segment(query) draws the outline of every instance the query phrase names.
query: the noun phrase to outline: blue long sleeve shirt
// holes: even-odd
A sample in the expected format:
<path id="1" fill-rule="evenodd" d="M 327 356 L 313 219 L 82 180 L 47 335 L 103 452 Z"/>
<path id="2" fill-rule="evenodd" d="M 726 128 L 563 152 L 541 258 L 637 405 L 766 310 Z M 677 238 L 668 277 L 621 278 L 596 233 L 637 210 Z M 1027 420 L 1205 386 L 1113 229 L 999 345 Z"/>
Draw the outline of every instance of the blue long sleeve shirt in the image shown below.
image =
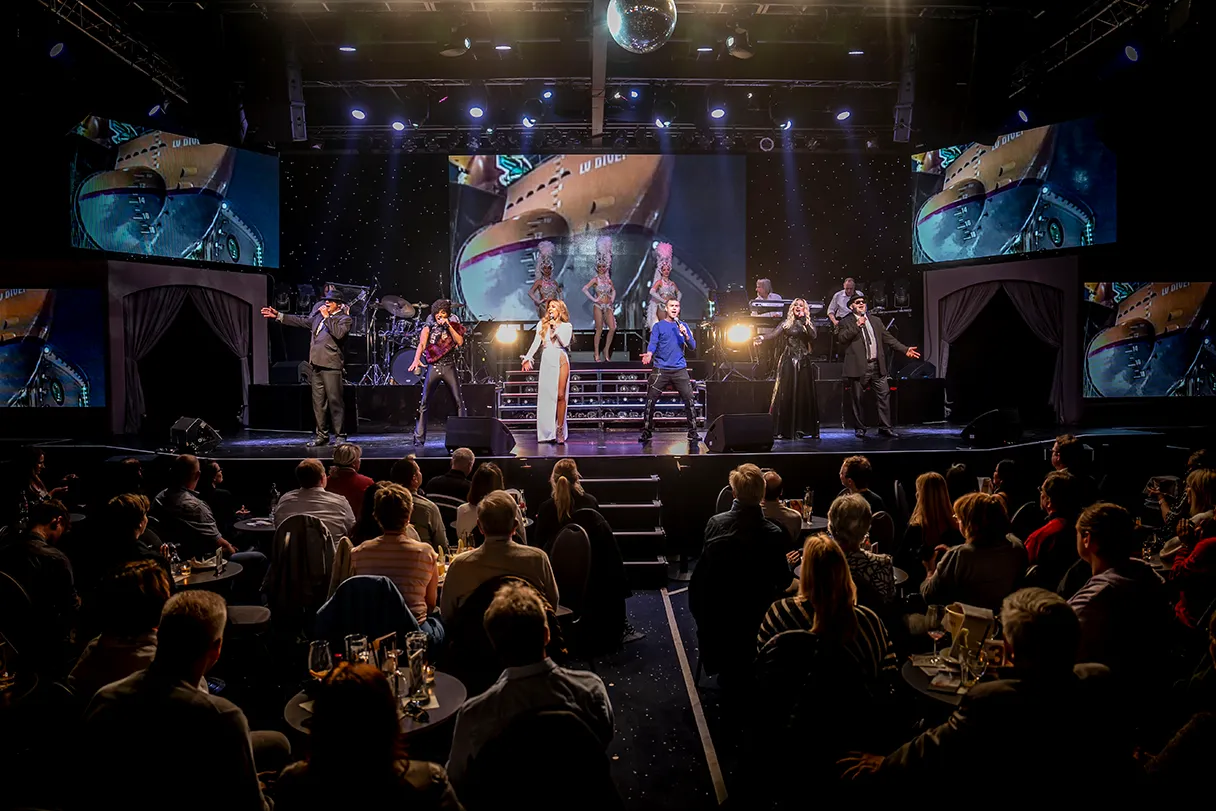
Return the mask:
<path id="1" fill-rule="evenodd" d="M 678 323 L 665 319 L 657 322 L 651 330 L 648 351 L 653 354 L 653 362 L 656 368 L 667 370 L 685 369 L 687 365 L 684 355 L 686 347 L 695 350 L 696 346 L 692 328 L 688 327 L 689 336 L 687 340 L 680 332 Z"/>

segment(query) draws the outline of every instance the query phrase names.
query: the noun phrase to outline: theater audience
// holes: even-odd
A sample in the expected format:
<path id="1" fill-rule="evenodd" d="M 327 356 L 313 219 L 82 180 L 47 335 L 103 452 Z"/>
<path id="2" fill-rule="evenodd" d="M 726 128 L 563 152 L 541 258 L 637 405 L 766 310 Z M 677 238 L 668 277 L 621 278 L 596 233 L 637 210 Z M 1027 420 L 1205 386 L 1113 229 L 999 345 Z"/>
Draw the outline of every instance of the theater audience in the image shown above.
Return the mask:
<path id="1" fill-rule="evenodd" d="M 992 477 L 993 494 L 1001 500 L 1008 516 L 1012 517 L 1021 506 L 1029 501 L 1033 494 L 1028 493 L 1019 467 L 1013 459 L 1003 459 L 996 464 Z"/>
<path id="2" fill-rule="evenodd" d="M 326 490 L 327 480 L 324 467 L 320 460 L 311 458 L 302 460 L 296 467 L 296 478 L 300 488 L 283 494 L 274 513 L 276 528 L 282 525 L 288 518 L 298 515 L 310 515 L 319 519 L 328 530 L 335 544 L 340 538 L 350 534 L 356 523 L 354 514 L 350 504 L 344 496 Z"/>
<path id="3" fill-rule="evenodd" d="M 478 521 L 478 507 L 482 498 L 492 492 L 501 490 L 505 492 L 505 484 L 502 472 L 497 464 L 490 462 L 481 463 L 471 478 L 467 502 L 458 507 L 455 527 L 458 538 L 470 539 L 474 536 Z M 524 518 L 517 505 L 517 525 L 522 528 L 524 524 Z"/>
<path id="4" fill-rule="evenodd" d="M 449 624 L 462 603 L 484 582 L 505 575 L 518 576 L 533 585 L 555 610 L 558 605 L 559 595 L 549 558 L 542 550 L 518 543 L 511 538 L 517 527 L 519 512 L 515 499 L 506 491 L 496 490 L 481 498 L 478 507 L 478 526 L 485 539 L 481 546 L 452 560 L 449 565 L 441 598 L 441 612 Z"/>
<path id="5" fill-rule="evenodd" d="M 214 460 L 200 462 L 201 473 L 197 494 L 210 508 L 222 533 L 232 535 L 234 531 L 234 524 L 249 512 L 243 505 L 238 508 L 238 504 L 232 492 L 220 486 L 224 483 L 223 471 L 219 463 Z"/>
<path id="6" fill-rule="evenodd" d="M 829 535 L 820 533 L 808 538 L 803 549 L 798 595 L 774 602 L 764 617 L 756 639 L 757 650 L 778 633 L 794 630 L 810 631 L 827 640 L 840 644 L 855 662 L 862 677 L 872 682 L 893 680 L 897 671 L 895 651 L 880 618 L 870 609 L 857 603 L 856 590 L 843 550 Z"/>
<path id="7" fill-rule="evenodd" d="M 275 786 L 275 811 L 306 811 L 319 808 L 338 808 L 350 804 L 353 798 L 366 808 L 429 811 L 460 811 L 461 806 L 443 768 L 437 764 L 408 758 L 400 732 L 396 699 L 386 676 L 373 665 L 342 662 L 333 669 L 317 692 L 310 726 L 308 758 L 285 767 Z"/>
<path id="8" fill-rule="evenodd" d="M 70 515 L 64 504 L 54 498 L 29 505 L 26 530 L 17 533 L 0 546 L 0 570 L 12 577 L 24 590 L 32 603 L 32 620 L 31 637 L 26 641 L 35 647 L 27 651 L 37 668 L 44 673 L 61 676 L 63 664 L 60 660 L 73 625 L 79 604 L 72 563 L 58 547 L 70 527 Z"/>
<path id="9" fill-rule="evenodd" d="M 1030 588 L 1013 593 L 1002 602 L 1000 617 L 1007 653 L 1014 667 L 999 680 L 983 682 L 970 689 L 947 721 L 926 731 L 887 756 L 859 755 L 843 761 L 845 779 L 877 778 L 883 786 L 922 787 L 946 780 L 940 788 L 955 797 L 984 796 L 1005 807 L 1014 801 L 1050 802 L 1084 799 L 1086 804 L 1120 797 L 1131 776 L 1130 746 L 1122 729 L 1120 713 L 1114 708 L 1107 668 L 1097 664 L 1076 664 L 1080 632 L 1077 618 L 1062 599 L 1044 589 Z M 992 764 L 1026 764 L 1019 776 L 993 784 Z"/>
<path id="10" fill-rule="evenodd" d="M 799 512 L 781 504 L 781 500 L 783 493 L 783 481 L 780 475 L 775 471 L 769 470 L 764 473 L 765 495 L 762 507 L 763 513 L 766 518 L 784 528 L 789 536 L 790 545 L 796 545 L 802 535 L 802 516 Z"/>
<path id="11" fill-rule="evenodd" d="M 1172 593 L 1177 595 L 1175 615 L 1180 623 L 1187 628 L 1197 628 L 1204 611 L 1216 604 L 1216 532 L 1209 521 L 1179 536 L 1183 544 L 1172 560 L 1172 564 L 1167 580 Z"/>
<path id="12" fill-rule="evenodd" d="M 1068 570 L 1078 560 L 1075 528 L 1076 520 L 1082 509 L 1083 483 L 1068 472 L 1053 471 L 1047 475 L 1040 489 L 1039 503 L 1048 521 L 1028 537 L 1025 543 L 1029 564 L 1037 567 L 1034 577 L 1035 584 L 1054 589 Z"/>
<path id="13" fill-rule="evenodd" d="M 495 652 L 505 668 L 495 683 L 480 695 L 467 699 L 457 715 L 447 770 L 458 794 L 471 787 L 464 783 L 471 766 L 484 746 L 507 729 L 513 720 L 545 710 L 563 710 L 571 712 L 585 722 L 606 748 L 614 734 L 613 711 L 604 683 L 596 674 L 559 667 L 545 652 L 550 636 L 544 604 L 535 590 L 523 584 L 509 583 L 500 587 L 485 613 L 484 626 Z M 509 517 L 510 513 L 503 503 L 500 516 Z M 496 499 L 497 493 L 487 499 Z"/>
<path id="14" fill-rule="evenodd" d="M 395 462 L 390 472 L 390 480 L 410 490 L 414 500 L 414 504 L 411 521 L 421 541 L 428 543 L 437 550 L 448 545 L 445 528 L 441 513 L 436 505 L 420 493 L 422 478 L 421 470 L 413 456 L 411 455 Z"/>
<path id="15" fill-rule="evenodd" d="M 1194 471 L 1211 468 L 1213 464 L 1213 457 L 1203 448 L 1191 454 L 1187 460 L 1182 490 L 1173 498 L 1161 489 L 1156 479 L 1150 480 L 1146 494 L 1157 501 L 1162 517 L 1162 526 L 1172 531 L 1180 519 L 1189 515 L 1189 494 L 1185 487 L 1185 483 Z"/>
<path id="16" fill-rule="evenodd" d="M 432 496 L 441 495 L 457 499 L 463 501 L 467 499 L 470 486 L 470 477 L 474 469 L 475 456 L 472 450 L 468 448 L 458 448 L 452 453 L 450 467 L 448 471 L 427 481 L 424 490 L 425 494 Z"/>
<path id="17" fill-rule="evenodd" d="M 945 605 L 955 602 L 998 610 L 1004 598 L 1017 588 L 1028 566 L 1026 550 L 1022 543 L 1008 534 L 1008 520 L 1000 500 L 993 494 L 971 493 L 957 500 L 952 507 L 966 543 L 949 549 L 939 547 L 925 566 L 927 576 L 919 589 L 928 603 Z"/>
<path id="18" fill-rule="evenodd" d="M 397 587 L 411 612 L 434 645 L 440 645 L 444 638 L 443 624 L 436 613 L 439 583 L 436 552 L 430 545 L 409 537 L 406 531 L 413 505 L 413 495 L 405 488 L 395 484 L 379 487 L 375 495 L 375 517 L 383 532 L 377 537 L 363 542 L 351 551 L 352 574 L 389 577 Z"/>
<path id="19" fill-rule="evenodd" d="M 765 486 L 762 471 L 755 464 L 744 464 L 732 471 L 729 480 L 734 500 L 730 511 L 713 516 L 706 525 L 704 547 L 689 584 L 689 608 L 696 621 L 701 663 L 709 674 L 721 674 L 724 687 L 745 677 L 754 655 L 756 631 L 771 603 L 792 587 L 792 576 L 785 556 L 790 543 L 786 530 L 764 517 L 761 507 Z"/>
<path id="20" fill-rule="evenodd" d="M 951 504 L 955 503 L 959 498 L 970 493 L 978 492 L 979 488 L 977 479 L 963 463 L 954 463 L 948 468 L 944 477 L 947 483 L 948 492 Z"/>
<path id="21" fill-rule="evenodd" d="M 894 599 L 896 594 L 894 579 L 893 559 L 890 555 L 874 553 L 867 548 L 867 538 L 872 517 L 869 505 L 860 493 L 836 497 L 828 511 L 828 532 L 838 542 L 845 554 L 856 589 L 858 603 L 879 612 Z"/>
<path id="22" fill-rule="evenodd" d="M 574 513 L 581 509 L 599 509 L 598 501 L 584 490 L 575 459 L 560 459 L 554 466 L 549 479 L 551 492 L 551 497 L 541 504 L 534 529 L 532 545 L 548 550 L 559 533 L 570 521 Z"/>
<path id="23" fill-rule="evenodd" d="M 161 809 L 165 807 L 202 811 L 220 808 L 262 810 L 270 808 L 259 785 L 258 771 L 281 769 L 291 748 L 286 738 L 279 732 L 251 732 L 245 715 L 235 704 L 198 688 L 203 675 L 220 659 L 227 613 L 223 598 L 213 593 L 196 590 L 176 594 L 167 601 L 157 631 L 157 649 L 150 667 L 100 689 L 85 711 L 82 737 L 77 749 L 81 808 L 119 805 L 126 809 Z"/>
<path id="24" fill-rule="evenodd" d="M 153 504 L 153 512 L 158 518 L 164 531 L 164 540 L 181 546 L 180 554 L 184 557 L 203 557 L 214 554 L 217 546 L 228 556 L 237 553 L 236 548 L 224 538 L 208 505 L 200 499 L 195 491 L 201 475 L 201 467 L 198 459 L 192 455 L 180 455 L 171 462 L 168 474 L 170 486 L 158 493 Z"/>
<path id="25" fill-rule="evenodd" d="M 361 465 L 361 447 L 355 444 L 347 442 L 335 447 L 333 455 L 333 466 L 329 469 L 326 485 L 326 490 L 344 497 L 355 514 L 359 514 L 362 508 L 364 493 L 374 483 L 371 478 L 358 472 Z"/>
<path id="26" fill-rule="evenodd" d="M 118 495 L 108 501 L 106 519 L 107 537 L 99 541 L 104 551 L 100 560 L 102 573 L 121 566 L 129 561 L 151 560 L 168 570 L 169 548 L 147 527 L 151 505 L 147 496 L 127 493 Z"/>
<path id="27" fill-rule="evenodd" d="M 907 589 L 917 589 L 926 575 L 925 563 L 931 559 L 937 546 L 953 547 L 962 544 L 964 540 L 956 525 L 945 479 L 940 473 L 928 472 L 917 477 L 915 485 L 916 503 L 893 562 L 908 574 Z"/>
<path id="28" fill-rule="evenodd" d="M 876 493 L 870 490 L 872 479 L 872 466 L 867 457 L 859 455 L 855 455 L 846 458 L 842 464 L 839 475 L 840 481 L 844 488 L 838 495 L 857 494 L 861 495 L 869 505 L 871 514 L 886 510 L 884 500 Z"/>
<path id="29" fill-rule="evenodd" d="M 26 527 L 28 523 L 28 513 L 33 506 L 49 500 L 65 501 L 69 491 L 69 483 L 76 477 L 69 475 L 57 486 L 48 486 L 43 479 L 46 469 L 44 452 L 39 447 L 23 447 L 14 463 L 17 469 L 17 481 L 10 508 L 12 524 L 17 527 Z"/>

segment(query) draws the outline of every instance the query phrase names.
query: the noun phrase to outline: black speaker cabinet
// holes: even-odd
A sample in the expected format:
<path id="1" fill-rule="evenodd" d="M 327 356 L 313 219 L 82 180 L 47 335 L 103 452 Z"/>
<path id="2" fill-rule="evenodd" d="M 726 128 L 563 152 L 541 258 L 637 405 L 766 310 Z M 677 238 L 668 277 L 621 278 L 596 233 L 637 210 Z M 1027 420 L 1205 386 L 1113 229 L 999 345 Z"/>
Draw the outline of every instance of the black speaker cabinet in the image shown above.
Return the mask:
<path id="1" fill-rule="evenodd" d="M 170 441 L 174 450 L 183 453 L 204 453 L 213 450 L 221 442 L 221 436 L 214 428 L 201 419 L 183 416 L 176 421 L 170 430 Z"/>
<path id="2" fill-rule="evenodd" d="M 461 447 L 467 447 L 477 455 L 502 456 L 510 455 L 516 444 L 513 435 L 500 419 L 488 417 L 464 417 L 455 416 L 447 418 L 446 427 L 446 446 L 449 452 Z"/>
<path id="3" fill-rule="evenodd" d="M 773 427 L 771 414 L 766 413 L 740 413 L 736 414 L 722 414 L 711 423 L 705 438 L 705 443 L 711 452 L 767 452 L 772 450 L 773 442 Z"/>
<path id="4" fill-rule="evenodd" d="M 978 416 L 962 430 L 960 437 L 970 445 L 976 447 L 999 447 L 1003 445 L 1016 443 L 1021 440 L 1023 432 L 1018 409 L 993 409 Z"/>

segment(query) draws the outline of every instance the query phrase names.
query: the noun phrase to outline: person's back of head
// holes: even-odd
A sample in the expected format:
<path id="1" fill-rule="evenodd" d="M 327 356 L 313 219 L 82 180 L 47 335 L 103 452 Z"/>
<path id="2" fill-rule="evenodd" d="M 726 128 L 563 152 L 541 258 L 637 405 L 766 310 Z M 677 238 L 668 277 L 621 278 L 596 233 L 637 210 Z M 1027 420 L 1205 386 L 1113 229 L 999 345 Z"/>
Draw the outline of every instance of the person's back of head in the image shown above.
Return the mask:
<path id="1" fill-rule="evenodd" d="M 295 474 L 298 485 L 302 489 L 323 487 L 326 481 L 324 465 L 319 459 L 309 458 L 300 461 L 295 470 Z"/>
<path id="2" fill-rule="evenodd" d="M 1067 471 L 1053 471 L 1045 477 L 1042 487 L 1042 491 L 1051 513 L 1069 521 L 1075 520 L 1083 508 L 1083 490 L 1080 479 Z"/>
<path id="3" fill-rule="evenodd" d="M 872 465 L 866 456 L 855 455 L 846 458 L 842 464 L 842 478 L 851 480 L 853 488 L 858 491 L 866 490 L 870 488 L 872 480 Z"/>
<path id="4" fill-rule="evenodd" d="M 333 669 L 323 682 L 314 702 L 314 712 L 310 720 L 310 742 L 309 773 L 318 780 L 347 782 L 356 777 L 367 779 L 385 778 L 391 776 L 394 761 L 403 756 L 395 696 L 385 675 L 375 665 L 341 662 Z"/>
<path id="5" fill-rule="evenodd" d="M 1186 465 L 1186 471 L 1189 475 L 1191 471 L 1213 467 L 1213 456 L 1205 449 L 1199 449 L 1192 453 L 1188 458 Z"/>
<path id="6" fill-rule="evenodd" d="M 910 525 L 919 526 L 924 536 L 923 542 L 931 548 L 936 545 L 946 531 L 953 527 L 952 505 L 946 480 L 940 473 L 928 472 L 918 476 L 915 483 L 916 503 L 909 521 Z"/>
<path id="7" fill-rule="evenodd" d="M 155 631 L 159 625 L 164 607 L 170 596 L 170 581 L 162 566 L 154 561 L 145 559 L 126 563 L 108 574 L 101 583 L 98 594 L 98 616 L 101 633 L 117 637 L 131 637 Z"/>
<path id="8" fill-rule="evenodd" d="M 139 494 L 125 493 L 113 497 L 107 504 L 108 529 L 117 535 L 126 538 L 133 538 L 144 526 L 150 507 L 150 503 L 146 496 Z"/>
<path id="9" fill-rule="evenodd" d="M 852 493 L 835 498 L 828 510 L 828 531 L 847 554 L 858 549 L 869 530 L 872 519 L 871 507 L 864 497 L 856 493 Z"/>
<path id="10" fill-rule="evenodd" d="M 200 470 L 199 487 L 200 491 L 206 491 L 215 489 L 220 478 L 221 471 L 221 467 L 217 461 L 213 460 L 208 460 L 204 461 L 200 460 Z"/>
<path id="11" fill-rule="evenodd" d="M 1053 465 L 1058 469 L 1065 469 L 1077 475 L 1083 474 L 1087 463 L 1085 447 L 1080 439 L 1070 434 L 1063 434 L 1056 438 L 1053 448 Z"/>
<path id="12" fill-rule="evenodd" d="M 158 644 L 153 666 L 159 671 L 178 677 L 195 670 L 205 672 L 219 658 L 227 615 L 226 603 L 220 595 L 202 590 L 178 592 L 165 603 L 158 628 Z"/>
<path id="13" fill-rule="evenodd" d="M 758 466 L 748 463 L 739 466 L 730 473 L 729 482 L 734 499 L 742 506 L 759 506 L 763 501 L 765 489 L 764 475 Z"/>
<path id="14" fill-rule="evenodd" d="M 1196 515 L 1213 510 L 1216 505 L 1216 470 L 1208 468 L 1201 468 L 1193 471 L 1186 477 L 1186 489 L 1188 493 L 1190 515 Z"/>
<path id="15" fill-rule="evenodd" d="M 27 525 L 31 530 L 36 528 L 41 532 L 57 539 L 70 526 L 70 512 L 64 503 L 56 498 L 30 505 L 27 515 Z"/>
<path id="16" fill-rule="evenodd" d="M 1020 472 L 1017 463 L 1011 459 L 1002 459 L 996 465 L 994 471 L 994 479 L 1000 490 L 1006 492 L 1015 492 L 1021 488 Z"/>
<path id="17" fill-rule="evenodd" d="M 483 497 L 478 504 L 478 523 L 484 536 L 488 538 L 510 536 L 516 528 L 516 520 L 518 507 L 513 497 L 504 490 L 496 490 Z"/>
<path id="18" fill-rule="evenodd" d="M 975 477 L 969 473 L 966 465 L 962 463 L 955 463 L 950 466 L 945 475 L 951 504 L 966 494 L 978 491 L 978 483 Z"/>
<path id="19" fill-rule="evenodd" d="M 580 483 L 580 477 L 575 460 L 567 458 L 558 461 L 554 466 L 550 479 L 552 496 L 556 506 L 559 519 L 563 521 L 567 520 L 572 516 L 574 493 L 582 495 L 583 491 Z"/>
<path id="20" fill-rule="evenodd" d="M 765 487 L 765 493 L 764 498 L 765 502 L 777 502 L 781 497 L 783 493 L 783 480 L 779 474 L 775 471 L 770 470 L 763 473 Z"/>
<path id="21" fill-rule="evenodd" d="M 354 536 L 350 539 L 356 543 L 373 538 L 380 534 L 381 528 L 375 516 L 375 500 L 380 489 L 393 484 L 388 481 L 378 481 L 371 484 L 364 492 L 362 502 Z"/>
<path id="22" fill-rule="evenodd" d="M 960 531 L 969 543 L 1004 538 L 1010 530 L 1008 517 L 1001 499 L 996 495 L 974 492 L 964 495 L 953 503 L 953 511 L 958 520 Z"/>
<path id="23" fill-rule="evenodd" d="M 516 667 L 543 661 L 550 636 L 544 602 L 534 588 L 523 583 L 509 582 L 499 588 L 484 615 L 483 624 L 488 637 L 497 655 L 505 667 Z"/>
<path id="24" fill-rule="evenodd" d="M 1084 509 L 1077 520 L 1076 526 L 1081 556 L 1088 561 L 1101 560 L 1113 565 L 1128 559 L 1135 553 L 1137 546 L 1134 519 L 1125 508 L 1111 503 L 1099 502 Z"/>
<path id="25" fill-rule="evenodd" d="M 407 488 L 397 484 L 387 484 L 378 488 L 374 497 L 374 516 L 381 529 L 386 533 L 401 533 L 409 523 L 414 504 L 413 496 Z"/>
<path id="26" fill-rule="evenodd" d="M 1080 623 L 1073 608 L 1057 594 L 1042 588 L 1025 588 L 1004 597 L 1000 612 L 1000 619 L 1004 637 L 1010 648 L 1014 666 L 1020 675 L 1057 675 L 1070 672 L 1076 660 L 1080 642 Z"/>
<path id="27" fill-rule="evenodd" d="M 138 458 L 129 457 L 120 461 L 114 469 L 114 480 L 110 493 L 137 493 L 142 490 L 143 482 L 143 473 L 142 464 Z"/>
<path id="28" fill-rule="evenodd" d="M 391 469 L 389 478 L 392 482 L 408 488 L 412 491 L 416 489 L 421 478 L 420 468 L 412 454 L 408 455 L 394 463 Z"/>
<path id="29" fill-rule="evenodd" d="M 497 464 L 490 462 L 485 462 L 478 466 L 471 478 L 468 499 L 468 503 L 474 506 L 478 505 L 483 497 L 492 492 L 505 489 L 505 484 L 502 472 Z"/>
<path id="30" fill-rule="evenodd" d="M 858 625 L 854 609 L 857 601 L 856 590 L 844 552 L 837 542 L 824 532 L 810 536 L 804 545 L 799 585 L 799 599 L 808 602 L 813 609 L 814 617 L 813 632 L 833 641 L 844 642 L 849 640 L 857 633 Z"/>
<path id="31" fill-rule="evenodd" d="M 334 469 L 348 469 L 356 472 L 360 469 L 362 451 L 360 446 L 348 442 L 337 446 L 334 450 L 333 457 Z"/>
<path id="32" fill-rule="evenodd" d="M 194 455 L 183 454 L 176 457 L 170 464 L 168 474 L 168 480 L 172 486 L 189 489 L 197 482 L 201 474 L 201 467 L 198 459 Z"/>
<path id="33" fill-rule="evenodd" d="M 475 462 L 475 454 L 470 448 L 462 447 L 457 449 L 452 453 L 451 460 L 451 469 L 462 472 L 467 476 L 472 472 Z"/>

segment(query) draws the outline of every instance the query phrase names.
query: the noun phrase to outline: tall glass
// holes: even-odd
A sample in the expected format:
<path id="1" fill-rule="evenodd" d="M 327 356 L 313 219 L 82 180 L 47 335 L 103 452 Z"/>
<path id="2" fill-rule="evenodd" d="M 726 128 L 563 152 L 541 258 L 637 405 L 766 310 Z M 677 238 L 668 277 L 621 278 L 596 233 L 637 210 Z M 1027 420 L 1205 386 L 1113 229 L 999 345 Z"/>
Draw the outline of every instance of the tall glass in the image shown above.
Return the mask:
<path id="1" fill-rule="evenodd" d="M 319 680 L 323 679 L 329 674 L 333 667 L 333 659 L 328 641 L 322 640 L 310 641 L 308 664 L 310 675 Z"/>
<path id="2" fill-rule="evenodd" d="M 933 656 L 929 663 L 937 665 L 944 662 L 938 651 L 938 644 L 945 634 L 945 630 L 942 624 L 946 614 L 945 607 L 940 605 L 929 605 L 926 614 L 927 633 L 934 642 Z"/>
<path id="3" fill-rule="evenodd" d="M 969 689 L 979 682 L 986 671 L 988 664 L 988 657 L 982 647 L 973 651 L 964 645 L 960 652 L 960 666 L 962 686 Z"/>
<path id="4" fill-rule="evenodd" d="M 405 638 L 405 648 L 410 679 L 411 698 L 425 701 L 427 697 L 427 685 L 425 677 L 425 661 L 428 639 L 427 635 L 422 631 L 408 633 Z"/>
<path id="5" fill-rule="evenodd" d="M 353 634 L 345 636 L 346 661 L 355 664 L 365 660 L 365 654 L 369 649 L 369 645 L 366 636 L 357 634 Z"/>

